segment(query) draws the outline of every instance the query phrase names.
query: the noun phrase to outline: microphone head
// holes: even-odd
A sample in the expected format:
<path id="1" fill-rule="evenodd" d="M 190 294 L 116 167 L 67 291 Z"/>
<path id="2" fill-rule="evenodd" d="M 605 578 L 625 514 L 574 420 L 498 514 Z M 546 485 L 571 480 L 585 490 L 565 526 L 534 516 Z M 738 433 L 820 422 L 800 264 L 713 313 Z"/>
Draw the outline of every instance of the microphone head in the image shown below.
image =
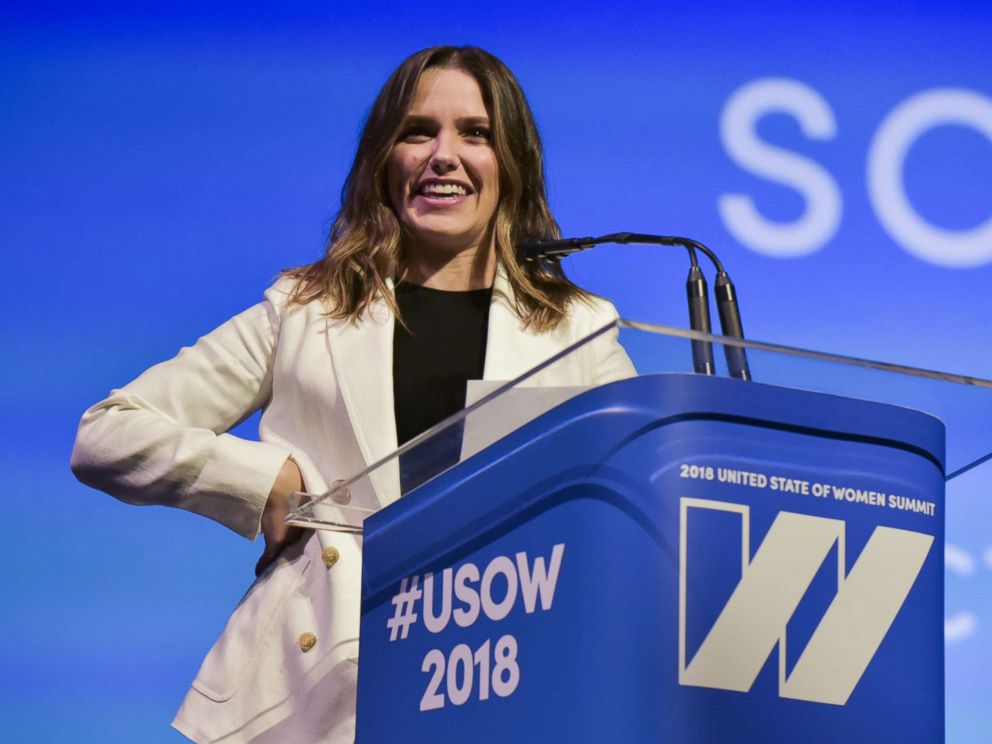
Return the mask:
<path id="1" fill-rule="evenodd" d="M 557 260 L 572 253 L 590 248 L 597 244 L 596 238 L 568 238 L 555 240 L 529 239 L 523 241 L 518 245 L 517 254 L 523 261 Z"/>
<path id="2" fill-rule="evenodd" d="M 517 254 L 520 259 L 527 262 L 535 261 L 547 258 L 546 254 L 545 243 L 550 241 L 535 239 L 528 239 L 521 242 L 517 248 Z"/>

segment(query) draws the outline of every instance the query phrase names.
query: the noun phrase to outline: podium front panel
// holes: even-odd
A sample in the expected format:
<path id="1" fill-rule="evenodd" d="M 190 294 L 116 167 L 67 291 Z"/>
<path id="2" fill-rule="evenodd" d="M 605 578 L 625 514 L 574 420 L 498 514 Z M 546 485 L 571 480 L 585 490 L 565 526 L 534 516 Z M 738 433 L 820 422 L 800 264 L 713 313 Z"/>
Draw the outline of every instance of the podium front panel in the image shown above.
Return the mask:
<path id="1" fill-rule="evenodd" d="M 366 520 L 358 742 L 506 742 L 609 741 L 639 742 L 935 742 L 943 739 L 943 427 L 935 418 L 897 407 L 725 379 L 661 374 L 615 383 L 577 396 Z"/>

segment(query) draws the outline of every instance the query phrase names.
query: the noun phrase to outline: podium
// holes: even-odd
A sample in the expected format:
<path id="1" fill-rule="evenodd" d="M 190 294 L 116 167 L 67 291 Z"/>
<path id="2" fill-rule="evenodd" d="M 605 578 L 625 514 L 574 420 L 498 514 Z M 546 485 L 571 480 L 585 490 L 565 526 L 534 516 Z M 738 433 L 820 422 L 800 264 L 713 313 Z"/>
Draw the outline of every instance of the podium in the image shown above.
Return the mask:
<path id="1" fill-rule="evenodd" d="M 363 590 L 357 736 L 358 742 L 943 742 L 943 571 L 945 494 L 955 477 L 983 466 L 992 450 L 983 422 L 992 409 L 992 382 L 622 321 L 599 332 L 619 334 L 640 375 L 592 389 L 540 389 L 540 368 L 488 391 L 462 411 L 326 494 L 311 497 L 290 516 L 295 524 L 363 533 Z M 691 342 L 747 350 L 754 381 L 690 374 Z"/>

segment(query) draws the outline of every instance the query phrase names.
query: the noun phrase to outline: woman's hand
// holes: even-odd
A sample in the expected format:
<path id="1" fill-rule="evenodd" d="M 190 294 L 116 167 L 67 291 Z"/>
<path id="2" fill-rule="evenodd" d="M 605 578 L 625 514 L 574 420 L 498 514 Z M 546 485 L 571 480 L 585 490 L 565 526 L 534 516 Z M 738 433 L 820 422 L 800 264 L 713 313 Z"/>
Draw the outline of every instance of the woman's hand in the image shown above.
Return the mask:
<path id="1" fill-rule="evenodd" d="M 303 529 L 286 525 L 283 521 L 289 512 L 289 497 L 292 493 L 303 490 L 302 474 L 297 464 L 290 457 L 284 463 L 268 496 L 261 519 L 261 531 L 264 538 L 265 548 L 255 567 L 256 576 L 260 575 L 275 559 L 283 549 L 301 537 L 304 531 Z"/>

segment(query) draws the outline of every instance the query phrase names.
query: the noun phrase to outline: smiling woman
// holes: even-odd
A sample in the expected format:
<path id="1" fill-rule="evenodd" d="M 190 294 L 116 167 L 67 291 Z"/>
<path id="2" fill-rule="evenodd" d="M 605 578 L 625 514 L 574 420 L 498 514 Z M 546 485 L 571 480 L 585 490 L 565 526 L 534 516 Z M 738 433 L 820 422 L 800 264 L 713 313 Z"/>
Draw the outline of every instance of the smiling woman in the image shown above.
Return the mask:
<path id="1" fill-rule="evenodd" d="M 131 504 L 167 504 L 208 516 L 251 540 L 262 533 L 266 547 L 256 567 L 257 577 L 203 664 L 173 724 L 196 742 L 352 742 L 354 737 L 362 543 L 349 534 L 301 532 L 284 524 L 291 492 L 325 492 L 336 479 L 350 477 L 463 406 L 468 379 L 511 380 L 616 318 L 614 307 L 570 284 L 557 265 L 520 262 L 513 249 L 522 239 L 558 236 L 545 196 L 540 140 L 523 93 L 509 70 L 491 54 L 476 48 L 436 47 L 412 55 L 393 74 L 377 98 L 364 129 L 324 256 L 315 263 L 285 272 L 263 300 L 86 411 L 81 422 L 71 464 L 79 479 Z M 597 385 L 631 375 L 633 370 L 614 333 L 597 337 L 584 361 L 550 366 L 541 381 L 555 386 Z M 260 407 L 259 441 L 240 440 L 226 431 Z"/>
<path id="2" fill-rule="evenodd" d="M 331 230 L 326 255 L 319 261 L 288 273 L 297 282 L 292 295 L 293 302 L 328 301 L 331 317 L 356 317 L 377 297 L 383 298 L 394 313 L 400 312 L 386 281 L 406 279 L 432 287 L 431 278 L 444 268 L 444 275 L 435 279 L 449 289 L 491 286 L 500 271 L 514 290 L 511 300 L 524 323 L 539 331 L 549 331 L 562 321 L 574 300 L 590 298 L 566 278 L 557 264 L 523 263 L 516 259 L 515 246 L 527 238 L 557 238 L 560 232 L 547 203 L 541 141 L 526 98 L 511 71 L 495 56 L 479 48 L 446 46 L 426 49 L 409 57 L 393 73 L 375 100 L 359 141 L 357 153 L 343 191 L 342 207 Z M 415 190 L 422 177 L 451 181 L 473 191 L 457 209 L 418 214 Z M 444 231 L 418 235 L 418 224 L 435 221 L 463 224 L 468 245 L 459 245 L 459 238 Z M 481 181 L 488 173 L 495 178 L 495 188 Z"/>
<path id="3" fill-rule="evenodd" d="M 419 81 L 399 138 L 391 154 L 388 169 L 389 196 L 397 216 L 410 238 L 407 244 L 407 278 L 425 286 L 441 289 L 475 289 L 490 286 L 495 272 L 492 227 L 499 196 L 499 173 L 495 154 L 490 143 L 490 124 L 488 112 L 478 85 L 472 77 L 460 70 L 434 68 L 426 71 Z"/>

